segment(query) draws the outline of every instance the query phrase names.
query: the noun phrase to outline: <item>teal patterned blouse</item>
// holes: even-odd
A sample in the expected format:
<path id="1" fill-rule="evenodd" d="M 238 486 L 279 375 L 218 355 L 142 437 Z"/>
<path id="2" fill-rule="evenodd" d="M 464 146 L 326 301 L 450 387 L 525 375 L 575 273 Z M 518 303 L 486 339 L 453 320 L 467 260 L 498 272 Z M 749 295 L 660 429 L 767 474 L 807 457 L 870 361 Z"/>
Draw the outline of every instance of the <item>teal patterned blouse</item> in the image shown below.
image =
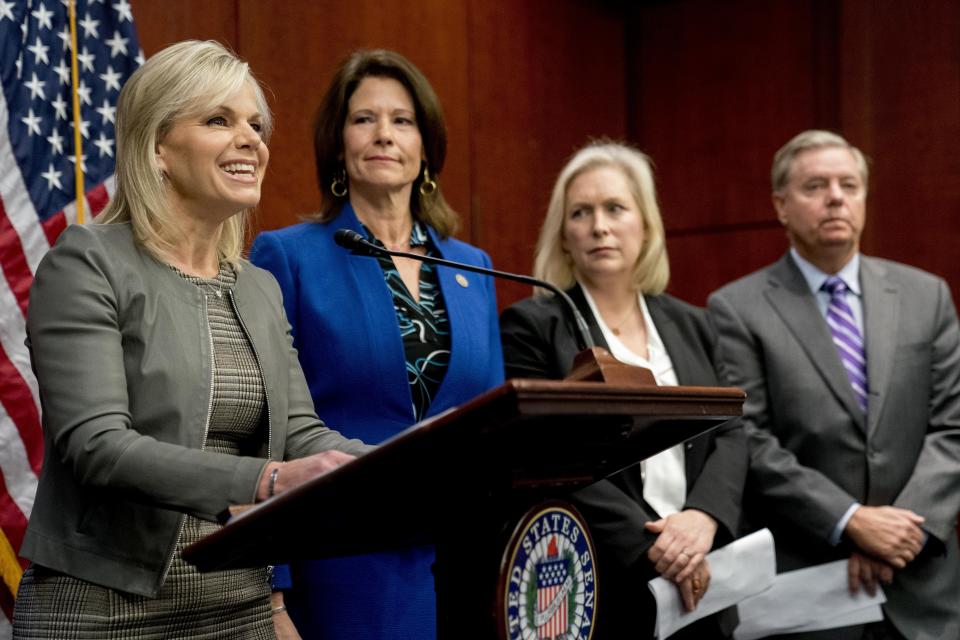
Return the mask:
<path id="1" fill-rule="evenodd" d="M 391 293 L 405 352 L 406 368 L 411 394 L 415 419 L 417 423 L 425 417 L 446 373 L 449 363 L 451 343 L 449 321 L 434 265 L 423 262 L 419 274 L 419 302 L 414 299 L 403 282 L 390 256 L 378 256 L 378 262 L 384 274 L 385 281 Z M 410 242 L 411 248 L 423 247 L 428 255 L 436 256 L 437 252 L 432 243 L 425 227 L 420 221 L 414 221 Z M 385 246 L 363 225 L 363 231 L 369 241 L 380 247 Z"/>

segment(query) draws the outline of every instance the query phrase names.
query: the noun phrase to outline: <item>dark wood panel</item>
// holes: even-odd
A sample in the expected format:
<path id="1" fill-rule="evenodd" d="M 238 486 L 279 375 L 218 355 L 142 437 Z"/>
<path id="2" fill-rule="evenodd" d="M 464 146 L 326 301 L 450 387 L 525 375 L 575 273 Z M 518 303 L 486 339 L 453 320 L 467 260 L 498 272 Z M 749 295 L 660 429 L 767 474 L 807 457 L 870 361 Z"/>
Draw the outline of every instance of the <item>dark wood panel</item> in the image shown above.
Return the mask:
<path id="1" fill-rule="evenodd" d="M 167 45 L 186 39 L 214 39 L 238 50 L 236 0 L 203 0 L 202 5 L 193 0 L 131 0 L 131 6 L 141 46 L 147 58 Z"/>
<path id="2" fill-rule="evenodd" d="M 867 226 L 864 239 L 864 252 L 912 264 L 946 277 L 952 286 L 955 298 L 960 292 L 960 263 L 956 258 L 956 248 L 960 243 L 960 153 L 956 152 L 960 134 L 960 3 L 941 0 L 925 3 L 923 12 L 902 3 L 874 2 L 849 3 L 844 5 L 843 75 L 845 83 L 843 118 L 845 132 L 873 159 Z M 863 32 L 853 30 L 854 25 L 866 27 Z"/>
<path id="3" fill-rule="evenodd" d="M 626 132 L 623 10 L 615 3 L 606 4 L 569 1 L 490 2 L 476 0 L 470 1 L 470 82 L 472 142 L 472 210 L 476 231 L 473 239 L 490 252 L 498 268 L 530 273 L 536 238 L 556 175 L 569 155 L 593 136 L 623 137 Z M 500 305 L 507 305 L 530 294 L 530 288 L 512 283 L 498 283 Z"/>
<path id="4" fill-rule="evenodd" d="M 770 221 L 755 226 L 726 231 L 687 233 L 676 235 L 667 234 L 667 243 L 671 268 L 671 279 L 668 292 L 696 305 L 704 305 L 709 294 L 727 283 L 774 262 L 788 249 L 788 242 L 783 229 L 775 219 L 771 209 Z"/>
<path id="5" fill-rule="evenodd" d="M 275 3 L 248 1 L 239 4 L 239 37 L 244 54 L 272 92 L 278 127 L 271 143 L 272 160 L 261 206 L 261 228 L 276 228 L 294 223 L 300 215 L 317 209 L 319 202 L 312 148 L 312 122 L 314 111 L 339 61 L 357 49 L 384 48 L 394 49 L 411 59 L 430 79 L 444 108 L 449 135 L 447 164 L 439 180 L 449 201 L 463 216 L 462 237 L 470 239 L 468 207 L 470 175 L 467 63 L 466 7 L 463 2 L 437 0 L 384 3 L 371 0 L 348 2 L 329 0 L 320 2 L 294 1 Z"/>
<path id="6" fill-rule="evenodd" d="M 697 1 L 642 3 L 631 14 L 630 68 L 635 75 L 627 80 L 635 86 L 629 108 L 631 134 L 656 163 L 660 193 L 668 228 L 687 229 L 769 219 L 769 173 L 772 154 L 794 133 L 815 124 L 817 114 L 831 111 L 817 106 L 822 83 L 815 71 L 819 58 L 812 27 L 825 21 L 809 2 L 721 2 Z"/>

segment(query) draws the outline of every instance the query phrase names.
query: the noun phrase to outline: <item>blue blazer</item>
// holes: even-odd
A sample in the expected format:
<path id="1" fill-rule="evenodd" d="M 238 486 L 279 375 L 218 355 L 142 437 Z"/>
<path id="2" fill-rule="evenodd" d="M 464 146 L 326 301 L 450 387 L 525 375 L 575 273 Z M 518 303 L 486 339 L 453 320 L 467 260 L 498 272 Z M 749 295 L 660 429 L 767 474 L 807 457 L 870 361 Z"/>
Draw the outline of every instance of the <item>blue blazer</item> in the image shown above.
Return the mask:
<path id="1" fill-rule="evenodd" d="M 272 272 L 282 288 L 285 310 L 293 329 L 295 345 L 319 416 L 345 435 L 376 445 L 414 424 L 414 417 L 403 345 L 390 292 L 376 258 L 353 255 L 333 242 L 334 231 L 343 228 L 361 232 L 361 225 L 349 203 L 331 223 L 308 222 L 258 235 L 251 250 L 250 261 Z M 293 587 L 286 599 L 303 638 L 435 638 L 435 597 L 430 565 L 433 561 L 433 547 L 391 553 L 309 562 L 293 567 Z M 445 267 L 436 268 L 450 323 L 451 353 L 448 371 L 428 411 L 431 416 L 461 404 L 503 382 L 503 367 L 494 283 L 490 277 Z M 440 239 L 431 227 L 430 237 L 443 258 L 488 267 L 492 264 L 485 252 L 455 239 Z"/>

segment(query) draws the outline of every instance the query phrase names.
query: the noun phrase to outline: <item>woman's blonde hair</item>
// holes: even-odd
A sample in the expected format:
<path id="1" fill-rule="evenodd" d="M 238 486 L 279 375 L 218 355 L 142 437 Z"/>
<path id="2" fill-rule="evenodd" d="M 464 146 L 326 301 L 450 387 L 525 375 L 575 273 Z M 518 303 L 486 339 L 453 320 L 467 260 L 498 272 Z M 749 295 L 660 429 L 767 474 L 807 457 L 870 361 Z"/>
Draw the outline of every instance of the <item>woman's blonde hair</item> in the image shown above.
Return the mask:
<path id="1" fill-rule="evenodd" d="M 621 171 L 624 175 L 641 214 L 644 227 L 644 244 L 634 268 L 632 281 L 636 289 L 645 294 L 655 295 L 664 292 L 669 280 L 669 265 L 665 242 L 665 234 L 656 195 L 650 159 L 643 153 L 623 143 L 601 140 L 589 144 L 575 153 L 566 164 L 557 178 L 538 240 L 534 265 L 534 275 L 563 289 L 573 286 L 576 280 L 572 260 L 563 246 L 563 232 L 568 187 L 577 177 L 588 171 L 605 167 L 612 167 Z M 548 293 L 538 289 L 539 294 Z"/>
<path id="2" fill-rule="evenodd" d="M 128 79 L 120 93 L 116 116 L 116 191 L 106 209 L 95 220 L 103 224 L 130 222 L 136 241 L 161 260 L 169 253 L 177 238 L 174 220 L 168 208 L 162 176 L 156 162 L 157 148 L 178 119 L 214 108 L 247 85 L 253 88 L 261 120 L 263 140 L 268 140 L 272 127 L 272 116 L 262 89 L 246 63 L 218 42 L 189 40 L 169 46 L 153 56 Z M 218 258 L 236 264 L 243 250 L 250 210 L 245 210 L 225 221 L 218 245 Z"/>

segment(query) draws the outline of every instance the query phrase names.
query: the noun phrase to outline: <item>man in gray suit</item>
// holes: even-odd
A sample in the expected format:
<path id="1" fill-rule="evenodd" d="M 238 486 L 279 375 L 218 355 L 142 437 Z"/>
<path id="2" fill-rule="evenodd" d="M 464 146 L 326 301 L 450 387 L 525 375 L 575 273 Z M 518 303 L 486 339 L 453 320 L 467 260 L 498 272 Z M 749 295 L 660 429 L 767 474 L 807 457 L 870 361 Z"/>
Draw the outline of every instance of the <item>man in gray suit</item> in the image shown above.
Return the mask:
<path id="1" fill-rule="evenodd" d="M 848 557 L 849 588 L 873 590 L 880 581 L 888 598 L 883 622 L 806 634 L 802 638 L 861 638 L 960 639 L 960 560 L 958 556 L 957 515 L 960 508 L 960 337 L 956 311 L 945 281 L 915 268 L 859 254 L 859 240 L 864 226 L 868 171 L 863 154 L 840 137 L 826 131 L 806 131 L 795 137 L 776 154 L 773 166 L 773 203 L 792 246 L 779 261 L 720 289 L 709 298 L 709 311 L 719 335 L 719 363 L 729 382 L 747 390 L 744 418 L 751 458 L 744 511 L 751 526 L 769 526 L 775 536 L 779 572 Z"/>

